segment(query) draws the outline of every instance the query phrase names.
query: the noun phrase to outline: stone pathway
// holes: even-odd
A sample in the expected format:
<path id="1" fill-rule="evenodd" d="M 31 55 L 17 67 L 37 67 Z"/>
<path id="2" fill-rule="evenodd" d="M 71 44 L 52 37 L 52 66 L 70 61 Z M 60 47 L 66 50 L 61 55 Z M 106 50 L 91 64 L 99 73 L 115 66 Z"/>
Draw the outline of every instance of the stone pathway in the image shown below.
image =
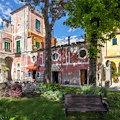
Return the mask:
<path id="1" fill-rule="evenodd" d="M 112 84 L 109 88 L 110 91 L 120 91 L 120 82 L 118 83 L 112 83 Z"/>

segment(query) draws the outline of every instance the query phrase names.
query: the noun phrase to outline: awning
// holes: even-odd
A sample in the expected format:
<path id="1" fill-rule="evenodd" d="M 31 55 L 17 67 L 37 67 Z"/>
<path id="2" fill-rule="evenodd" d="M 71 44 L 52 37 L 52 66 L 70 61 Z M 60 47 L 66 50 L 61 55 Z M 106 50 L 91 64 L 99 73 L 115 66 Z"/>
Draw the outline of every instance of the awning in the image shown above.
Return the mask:
<path id="1" fill-rule="evenodd" d="M 27 69 L 30 69 L 35 70 L 40 66 L 38 65 L 30 65 L 32 66 L 28 66 Z"/>

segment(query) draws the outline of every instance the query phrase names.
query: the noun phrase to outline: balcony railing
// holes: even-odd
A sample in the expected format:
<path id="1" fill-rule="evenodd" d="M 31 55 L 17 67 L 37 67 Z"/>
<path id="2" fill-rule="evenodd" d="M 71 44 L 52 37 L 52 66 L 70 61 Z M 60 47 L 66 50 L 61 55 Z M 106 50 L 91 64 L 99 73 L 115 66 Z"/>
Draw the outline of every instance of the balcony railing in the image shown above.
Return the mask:
<path id="1" fill-rule="evenodd" d="M 11 52 L 11 50 L 5 49 L 5 52 Z"/>
<path id="2" fill-rule="evenodd" d="M 14 49 L 14 53 L 21 53 L 21 48 L 19 49 Z"/>

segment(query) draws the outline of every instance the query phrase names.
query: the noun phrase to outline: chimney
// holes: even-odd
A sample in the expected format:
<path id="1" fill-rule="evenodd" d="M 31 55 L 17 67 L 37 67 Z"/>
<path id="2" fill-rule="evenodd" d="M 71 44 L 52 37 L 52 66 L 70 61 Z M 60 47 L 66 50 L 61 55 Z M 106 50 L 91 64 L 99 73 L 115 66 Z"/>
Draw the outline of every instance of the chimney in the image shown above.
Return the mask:
<path id="1" fill-rule="evenodd" d="M 56 39 L 54 39 L 54 47 L 56 47 Z"/>
<path id="2" fill-rule="evenodd" d="M 68 36 L 68 45 L 70 45 L 70 36 Z"/>

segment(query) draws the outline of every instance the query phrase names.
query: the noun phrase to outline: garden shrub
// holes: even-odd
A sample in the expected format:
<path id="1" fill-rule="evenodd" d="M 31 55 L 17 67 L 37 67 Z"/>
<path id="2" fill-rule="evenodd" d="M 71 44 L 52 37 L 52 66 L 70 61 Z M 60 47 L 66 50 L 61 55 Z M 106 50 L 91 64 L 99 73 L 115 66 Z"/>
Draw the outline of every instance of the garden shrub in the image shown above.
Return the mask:
<path id="1" fill-rule="evenodd" d="M 46 90 L 47 92 L 47 84 L 41 83 L 38 84 L 38 89 L 40 87 L 43 89 L 41 90 L 45 92 Z"/>
<path id="2" fill-rule="evenodd" d="M 60 89 L 60 84 L 56 84 L 55 82 L 53 83 L 47 84 L 41 83 L 37 86 L 42 88 L 42 91 L 45 91 L 43 92 L 48 91 L 55 91 Z"/>
<path id="3" fill-rule="evenodd" d="M 10 97 L 14 97 L 17 98 L 22 96 L 22 89 L 21 85 L 15 84 L 11 85 L 11 87 L 9 93 L 8 93 Z"/>
<path id="4" fill-rule="evenodd" d="M 87 94 L 96 95 L 100 95 L 100 94 L 105 97 L 105 95 L 106 97 L 108 92 L 106 88 L 103 87 L 99 88 L 101 87 L 96 87 L 92 85 L 86 85 L 88 86 L 84 86 L 80 89 L 82 89 L 82 94 Z"/>
<path id="5" fill-rule="evenodd" d="M 53 83 L 49 84 L 48 85 L 48 90 L 50 90 L 55 91 L 60 89 L 60 84 L 56 84 L 56 82 Z"/>
<path id="6" fill-rule="evenodd" d="M 0 97 L 4 97 L 2 96 L 7 97 L 9 96 L 7 87 L 6 89 L 0 90 Z"/>
<path id="7" fill-rule="evenodd" d="M 56 100 L 59 99 L 59 100 L 63 99 L 64 95 L 63 92 L 59 91 L 50 91 L 52 90 L 48 91 L 41 95 L 41 96 L 46 97 L 52 100 Z"/>
<path id="8" fill-rule="evenodd" d="M 100 90 L 101 94 L 103 97 L 107 97 L 108 91 L 109 90 L 105 87 L 101 87 Z"/>

